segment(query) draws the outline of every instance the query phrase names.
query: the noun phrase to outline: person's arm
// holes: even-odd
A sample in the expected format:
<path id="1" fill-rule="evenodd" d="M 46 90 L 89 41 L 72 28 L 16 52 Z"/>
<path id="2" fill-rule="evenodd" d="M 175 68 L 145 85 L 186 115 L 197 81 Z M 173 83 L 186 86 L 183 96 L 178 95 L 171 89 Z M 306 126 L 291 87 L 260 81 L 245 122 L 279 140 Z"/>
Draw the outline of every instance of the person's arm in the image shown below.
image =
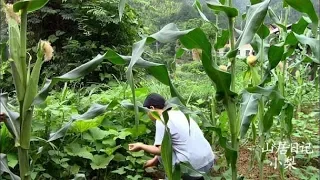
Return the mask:
<path id="1" fill-rule="evenodd" d="M 160 155 L 161 153 L 161 146 L 148 145 L 141 143 L 132 143 L 134 144 L 129 144 L 129 150 L 133 152 L 137 152 L 138 151 L 143 150 L 149 153 L 156 155 Z"/>
<path id="2" fill-rule="evenodd" d="M 0 122 L 4 122 L 5 120 L 5 114 L 1 113 L 0 114 Z"/>
<path id="3" fill-rule="evenodd" d="M 159 162 L 157 154 L 156 156 L 153 156 L 155 157 L 149 160 L 144 164 L 144 168 L 152 167 L 153 166 L 157 166 Z"/>
<path id="4" fill-rule="evenodd" d="M 151 145 L 141 144 L 141 150 L 143 150 L 149 153 L 156 155 L 161 155 L 161 146 L 155 146 Z"/>

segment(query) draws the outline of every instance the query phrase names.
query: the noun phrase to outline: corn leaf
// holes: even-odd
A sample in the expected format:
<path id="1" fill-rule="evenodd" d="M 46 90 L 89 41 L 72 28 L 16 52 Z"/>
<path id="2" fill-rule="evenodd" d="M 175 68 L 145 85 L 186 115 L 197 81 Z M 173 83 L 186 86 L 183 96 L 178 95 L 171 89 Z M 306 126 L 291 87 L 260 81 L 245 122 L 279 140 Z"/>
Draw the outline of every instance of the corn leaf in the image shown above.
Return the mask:
<path id="1" fill-rule="evenodd" d="M 166 125 L 166 131 L 165 129 L 163 140 L 161 146 L 161 156 L 163 163 L 164 168 L 167 176 L 169 180 L 174 180 L 171 178 L 173 178 L 172 153 L 173 152 L 172 145 L 172 141 L 170 131 Z"/>
<path id="2" fill-rule="evenodd" d="M 285 0 L 286 3 L 296 10 L 302 13 L 304 13 L 308 15 L 312 22 L 313 26 L 313 33 L 316 35 L 318 24 L 319 19 L 313 4 L 311 1 L 312 0 L 306 0 L 302 1 L 296 0 Z"/>
<path id="3" fill-rule="evenodd" d="M 7 159 L 6 155 L 1 153 L 0 156 L 0 176 L 2 176 L 3 172 L 5 172 L 9 174 L 12 180 L 20 180 L 20 177 L 12 173 L 8 166 Z"/>
<path id="4" fill-rule="evenodd" d="M 229 31 L 227 30 L 222 30 L 221 36 L 218 36 L 217 41 L 214 46 L 215 50 L 217 50 L 224 47 L 227 43 L 229 39 Z"/>
<path id="5" fill-rule="evenodd" d="M 118 10 L 119 8 L 119 15 L 120 20 L 121 22 L 122 18 L 126 4 L 126 1 L 128 0 L 120 0 Z"/>
<path id="6" fill-rule="evenodd" d="M 255 4 L 250 6 L 247 12 L 247 17 L 245 26 L 242 33 L 238 39 L 235 46 L 238 48 L 242 46 L 251 42 L 255 34 L 258 30 L 263 22 L 265 17 L 267 13 L 268 8 L 270 1 L 271 0 L 266 0 L 262 2 L 257 4 Z"/>
<path id="7" fill-rule="evenodd" d="M 240 123 L 241 121 L 240 130 L 240 134 L 241 138 L 243 138 L 247 132 L 250 126 L 251 122 L 257 113 L 258 111 L 258 109 L 259 95 L 247 92 L 248 91 L 244 91 L 242 94 L 242 99 L 240 107 Z"/>
<path id="8" fill-rule="evenodd" d="M 217 0 L 206 0 L 207 6 L 212 9 L 219 12 L 221 11 L 225 13 L 227 16 L 231 18 L 234 17 L 238 16 L 238 10 L 235 8 L 227 6 L 223 4 Z"/>
<path id="9" fill-rule="evenodd" d="M 264 87 L 260 87 L 260 86 L 246 88 L 247 91 L 251 93 L 254 93 L 262 95 L 268 99 L 269 103 L 267 103 L 267 111 L 264 115 L 263 122 L 263 132 L 268 132 L 272 126 L 273 124 L 273 117 L 280 114 L 281 111 L 283 106 L 285 105 L 284 99 L 280 94 L 277 87 L 278 87 L 277 84 L 273 86 Z"/>
<path id="10" fill-rule="evenodd" d="M 199 0 L 196 0 L 194 4 L 193 5 L 193 6 L 199 13 L 203 20 L 208 21 L 206 22 L 210 22 L 206 16 L 202 11 L 202 8 Z"/>
<path id="11" fill-rule="evenodd" d="M 80 115 L 72 116 L 71 120 L 67 123 L 61 128 L 56 132 L 51 134 L 48 140 L 50 142 L 58 139 L 64 136 L 67 132 L 70 127 L 74 121 L 81 120 L 91 119 L 102 114 L 108 110 L 109 108 L 111 109 L 117 104 L 115 103 L 117 102 L 113 101 L 107 105 L 93 104 L 84 114 Z"/>
<path id="12" fill-rule="evenodd" d="M 310 38 L 303 35 L 301 35 L 294 33 L 295 36 L 300 43 L 305 45 L 309 45 L 312 51 L 314 56 L 313 61 L 319 64 L 320 64 L 320 60 L 318 59 L 320 56 L 320 48 L 319 43 L 320 45 L 320 40 L 314 38 Z"/>
<path id="13" fill-rule="evenodd" d="M 8 95 L 6 94 L 0 94 L 0 113 L 4 113 L 7 117 L 6 121 L 5 122 L 6 126 L 12 135 L 15 139 L 16 144 L 20 142 L 20 123 L 18 119 L 20 115 L 19 114 L 19 113 L 13 111 L 8 108 L 7 103 L 8 99 Z"/>
<path id="14" fill-rule="evenodd" d="M 97 55 L 95 58 L 88 62 L 80 66 L 61 76 L 55 77 L 46 81 L 45 85 L 43 87 L 37 95 L 33 102 L 33 105 L 37 105 L 40 104 L 45 101 L 45 100 L 49 94 L 50 89 L 56 84 L 61 81 L 66 82 L 64 81 L 76 80 L 84 76 L 89 73 L 97 67 L 103 60 L 104 56 L 102 55 Z"/>
<path id="15" fill-rule="evenodd" d="M 187 48 L 190 49 L 196 48 L 198 49 L 202 49 L 202 54 L 201 58 L 202 64 L 206 73 L 213 82 L 215 86 L 216 90 L 217 99 L 220 100 L 227 96 L 233 97 L 237 95 L 236 94 L 230 90 L 231 80 L 231 74 L 220 70 L 218 70 L 217 65 L 214 64 L 211 53 L 212 49 L 211 45 L 209 41 L 204 33 L 201 29 L 195 29 L 184 36 L 180 38 L 181 43 Z"/>
<path id="16" fill-rule="evenodd" d="M 269 68 L 270 70 L 275 68 L 278 64 L 283 58 L 284 50 L 284 46 L 280 44 L 281 45 L 273 45 L 269 48 L 268 52 Z"/>
<path id="17" fill-rule="evenodd" d="M 257 34 L 261 37 L 259 38 L 264 39 L 268 37 L 270 33 L 270 32 L 269 28 L 264 24 L 261 24 L 260 28 L 258 29 Z"/>
<path id="18" fill-rule="evenodd" d="M 283 112 L 285 116 L 285 129 L 287 137 L 290 139 L 291 137 L 292 132 L 293 128 L 292 120 L 294 112 L 294 108 L 292 104 L 288 103 L 286 103 L 284 107 L 284 111 Z"/>
<path id="19" fill-rule="evenodd" d="M 19 1 L 15 3 L 14 2 L 13 8 L 15 12 L 18 12 L 22 9 L 27 8 L 28 13 L 29 12 L 33 12 L 37 10 L 43 8 L 41 7 L 45 6 L 45 4 L 49 2 L 49 0 L 21 0 L 23 1 Z"/>

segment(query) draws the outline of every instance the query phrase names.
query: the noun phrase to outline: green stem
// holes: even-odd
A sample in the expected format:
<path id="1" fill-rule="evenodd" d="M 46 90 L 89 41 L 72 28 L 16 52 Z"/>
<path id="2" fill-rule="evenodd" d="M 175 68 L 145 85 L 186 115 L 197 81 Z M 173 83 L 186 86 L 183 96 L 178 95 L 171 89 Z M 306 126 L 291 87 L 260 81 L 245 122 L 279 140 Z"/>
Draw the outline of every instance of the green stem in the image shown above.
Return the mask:
<path id="1" fill-rule="evenodd" d="M 238 138 L 237 140 L 238 133 L 237 129 L 239 124 L 237 118 L 237 110 L 235 102 L 229 97 L 228 96 L 225 100 L 224 104 L 226 108 L 229 120 L 229 123 L 231 135 L 231 145 L 234 150 L 238 151 Z M 232 173 L 232 180 L 236 180 L 237 178 L 237 171 L 236 162 L 235 164 L 231 163 Z"/>
<path id="2" fill-rule="evenodd" d="M 264 131 L 263 125 L 264 111 L 264 107 L 263 96 L 259 101 L 259 106 L 258 110 L 259 116 L 259 128 L 261 132 L 260 133 L 260 151 L 259 168 L 259 175 L 260 173 L 259 179 L 263 180 L 263 166 L 264 156 L 263 151 L 265 142 Z"/>
<path id="3" fill-rule="evenodd" d="M 263 180 L 263 167 L 264 155 L 263 151 L 265 142 L 264 131 L 264 127 L 263 123 L 264 117 L 264 106 L 263 95 L 259 101 L 258 113 L 259 119 L 260 138 L 260 151 L 259 168 L 259 179 L 262 180 Z M 264 64 L 264 39 L 262 39 L 262 42 L 260 48 L 260 61 L 261 75 L 260 73 L 261 79 L 263 79 L 264 73 L 263 62 Z"/>
<path id="4" fill-rule="evenodd" d="M 215 57 L 216 61 L 215 64 L 218 64 L 220 59 L 219 59 L 218 55 L 218 51 L 219 50 L 215 51 L 215 53 L 216 59 Z M 218 27 L 218 23 L 219 19 L 218 18 L 218 14 L 215 14 L 216 27 Z M 215 43 L 217 43 L 218 39 L 218 34 L 219 33 L 215 32 Z"/>
<path id="5" fill-rule="evenodd" d="M 216 126 L 215 115 L 216 117 L 216 109 L 215 94 L 211 99 L 211 104 L 210 102 L 211 110 L 211 122 L 213 126 Z M 212 149 L 214 149 L 215 144 L 216 134 L 214 130 L 212 133 L 212 138 L 211 142 L 212 140 L 211 146 L 212 144 Z"/>
<path id="6" fill-rule="evenodd" d="M 19 162 L 20 176 L 21 180 L 30 180 L 31 178 L 29 169 L 30 169 L 29 163 L 29 159 L 28 150 L 24 149 L 20 147 L 19 146 L 18 151 Z"/>
<path id="7" fill-rule="evenodd" d="M 229 22 L 229 26 L 230 40 L 231 50 L 232 52 L 235 48 L 234 31 L 234 19 L 230 17 L 228 18 Z M 234 91 L 235 93 L 235 68 L 236 70 L 235 65 L 236 65 L 235 62 L 235 58 L 230 58 L 231 66 L 231 91 Z"/>
<path id="8" fill-rule="evenodd" d="M 238 152 L 238 145 L 237 138 L 238 134 L 237 130 L 239 129 L 239 124 L 237 118 L 237 111 L 236 104 L 231 97 L 227 97 L 226 102 L 224 103 L 226 107 L 228 115 L 230 128 L 231 134 L 231 140 L 232 148 Z M 234 51 L 235 47 L 234 30 L 234 18 L 232 17 L 228 17 L 229 25 L 229 32 L 230 34 L 229 38 L 231 47 L 231 51 Z M 235 58 L 230 58 L 231 64 L 231 85 L 230 89 L 235 92 Z M 232 175 L 232 180 L 236 180 L 237 178 L 237 170 L 236 163 L 231 163 Z M 232 0 L 229 0 L 229 7 L 232 7 Z M 237 163 L 237 158 L 236 161 Z"/>
<path id="9" fill-rule="evenodd" d="M 285 99 L 285 87 L 286 73 L 286 69 L 287 59 L 284 59 L 283 63 L 283 67 L 281 75 L 282 80 L 281 84 L 278 85 L 280 86 L 279 89 L 281 94 Z M 280 141 L 283 141 L 284 137 L 285 127 L 285 112 L 282 110 L 280 118 Z M 285 16 L 284 23 L 285 27 L 286 27 L 288 23 L 288 19 L 290 11 L 290 7 L 287 7 L 285 12 Z M 280 178 L 283 179 L 284 179 L 284 166 L 281 165 L 279 168 L 280 174 Z M 283 163 L 283 162 L 281 158 L 278 159 Z M 286 36 L 286 34 L 282 35 L 285 36 Z"/>
<path id="10" fill-rule="evenodd" d="M 21 63 L 22 71 L 23 76 L 21 77 L 22 79 L 23 86 L 26 90 L 27 81 L 26 83 L 27 74 L 26 57 L 26 45 L 27 35 L 26 37 L 27 31 L 27 11 L 26 9 L 22 9 L 21 12 L 21 18 L 20 41 L 20 59 Z"/>
<path id="11" fill-rule="evenodd" d="M 281 76 L 281 83 L 278 85 L 280 86 L 279 89 L 282 96 L 285 97 L 285 88 L 286 72 L 286 66 L 287 62 L 286 58 L 283 62 L 283 67 L 282 72 L 280 78 Z M 282 131 L 286 128 L 284 127 L 285 125 L 285 115 L 283 111 L 281 112 L 280 121 L 280 128 L 281 126 L 280 137 L 282 141 L 284 136 L 284 131 Z"/>

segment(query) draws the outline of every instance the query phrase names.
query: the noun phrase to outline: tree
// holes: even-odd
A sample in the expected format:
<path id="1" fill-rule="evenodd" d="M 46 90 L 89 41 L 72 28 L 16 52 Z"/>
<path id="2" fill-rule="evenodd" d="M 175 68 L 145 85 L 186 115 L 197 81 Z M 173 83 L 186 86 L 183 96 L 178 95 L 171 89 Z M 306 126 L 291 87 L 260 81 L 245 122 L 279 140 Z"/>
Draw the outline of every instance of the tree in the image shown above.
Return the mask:
<path id="1" fill-rule="evenodd" d="M 115 49 L 124 54 L 128 53 L 131 45 L 142 31 L 142 25 L 135 10 L 128 5 L 127 6 L 121 22 L 119 20 L 118 6 L 119 0 L 91 0 L 85 1 L 63 0 L 51 0 L 47 6 L 36 12 L 31 14 L 28 18 L 28 47 L 33 47 L 30 55 L 35 56 L 37 40 L 41 38 L 49 41 L 53 45 L 55 53 L 54 60 L 44 66 L 43 71 L 46 71 L 47 77 L 42 77 L 41 81 L 54 75 L 62 74 L 88 61 L 98 54 L 104 53 L 109 48 Z M 102 82 L 112 78 L 109 74 L 120 75 L 119 70 L 108 63 L 99 66 L 99 68 L 86 77 L 86 82 Z M 1 84 L 1 86 L 10 91 L 9 85 Z"/>

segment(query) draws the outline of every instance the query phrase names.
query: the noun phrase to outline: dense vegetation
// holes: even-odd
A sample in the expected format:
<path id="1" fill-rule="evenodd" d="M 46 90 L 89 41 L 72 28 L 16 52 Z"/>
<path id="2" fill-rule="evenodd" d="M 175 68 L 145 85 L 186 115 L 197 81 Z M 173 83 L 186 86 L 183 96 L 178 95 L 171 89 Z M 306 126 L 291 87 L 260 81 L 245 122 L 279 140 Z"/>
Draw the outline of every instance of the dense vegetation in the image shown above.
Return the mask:
<path id="1" fill-rule="evenodd" d="M 154 126 L 141 106 L 144 99 L 151 91 L 164 95 L 174 108 L 178 108 L 198 122 L 218 158 L 211 174 L 204 175 L 205 179 L 317 179 L 320 159 L 319 150 L 319 130 L 320 114 L 319 103 L 320 45 L 318 1 L 304 0 L 303 7 L 299 1 L 289 0 L 280 1 L 260 0 L 243 1 L 205 0 L 148 0 L 135 0 L 130 1 L 106 0 L 72 1 L 26 0 L 17 2 L 12 6 L 6 5 L 9 1 L 1 1 L 0 58 L 0 112 L 7 116 L 0 124 L 0 179 L 150 179 L 162 177 L 165 171 L 170 179 L 176 180 L 180 171 L 171 165 L 171 157 L 163 156 L 164 164 L 157 168 L 143 169 L 143 165 L 152 155 L 142 152 L 128 152 L 128 143 L 135 142 L 153 144 Z M 238 55 L 242 45 L 251 44 L 255 54 L 245 57 Z M 170 139 L 163 142 L 162 154 L 171 154 Z M 191 167 L 181 163 L 181 170 L 193 171 Z M 270 26 L 280 29 L 277 33 L 271 33 Z M 218 50 L 228 45 L 223 52 Z"/>

